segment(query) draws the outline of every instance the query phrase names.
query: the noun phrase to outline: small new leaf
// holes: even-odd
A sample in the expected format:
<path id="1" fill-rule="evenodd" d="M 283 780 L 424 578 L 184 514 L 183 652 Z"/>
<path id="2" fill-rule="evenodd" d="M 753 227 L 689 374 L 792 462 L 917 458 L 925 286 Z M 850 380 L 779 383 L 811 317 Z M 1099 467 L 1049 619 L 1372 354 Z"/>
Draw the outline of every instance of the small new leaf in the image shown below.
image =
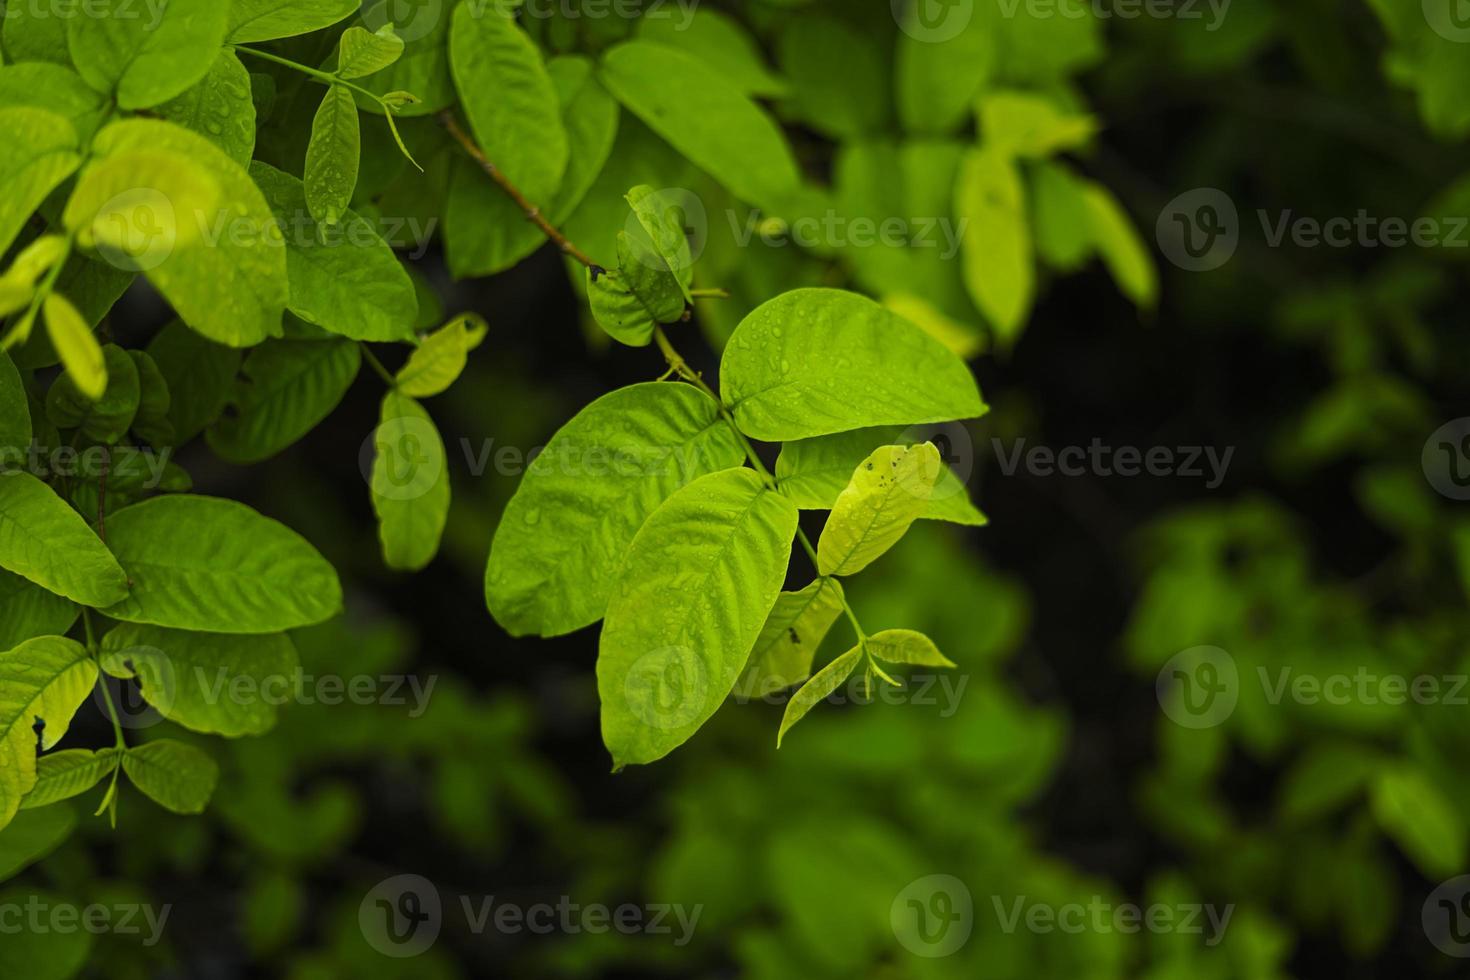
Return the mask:
<path id="1" fill-rule="evenodd" d="M 861 645 L 854 647 L 831 662 L 804 684 L 788 702 L 778 732 L 777 745 L 779 749 L 786 733 L 818 703 L 827 697 L 847 680 L 862 660 L 863 653 Z"/>
<path id="2" fill-rule="evenodd" d="M 357 182 L 360 163 L 360 126 L 357 107 L 351 92 L 341 85 L 331 85 L 314 119 L 307 151 L 303 181 L 308 209 L 315 220 L 326 226 L 335 225 L 349 207 Z"/>

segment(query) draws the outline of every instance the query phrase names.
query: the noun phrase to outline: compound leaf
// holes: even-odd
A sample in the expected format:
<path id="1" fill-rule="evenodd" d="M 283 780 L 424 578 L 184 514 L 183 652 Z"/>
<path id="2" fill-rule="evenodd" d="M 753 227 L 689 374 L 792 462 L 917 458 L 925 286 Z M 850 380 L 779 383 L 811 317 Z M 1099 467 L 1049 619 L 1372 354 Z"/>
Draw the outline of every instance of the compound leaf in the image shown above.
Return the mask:
<path id="1" fill-rule="evenodd" d="M 771 611 L 752 650 L 748 663 L 733 692 L 739 697 L 760 698 L 803 682 L 810 676 L 813 660 L 819 646 L 843 609 L 843 589 L 836 578 L 821 577 L 797 592 L 782 592 Z"/>
<path id="2" fill-rule="evenodd" d="M 210 756 L 195 746 L 169 739 L 161 739 L 127 750 L 122 759 L 122 768 L 134 785 L 148 797 L 171 812 L 186 815 L 201 814 L 208 804 L 218 779 L 218 766 Z"/>
<path id="3" fill-rule="evenodd" d="M 0 656 L 0 829 L 11 822 L 20 807 L 21 799 L 34 788 L 37 777 L 37 725 L 40 732 L 39 744 L 43 750 L 53 747 L 66 733 L 74 713 L 91 691 L 97 678 L 97 666 L 80 643 L 58 636 L 47 636 L 29 640 Z"/>
<path id="4" fill-rule="evenodd" d="M 850 575 L 860 571 L 899 541 L 913 522 L 927 510 L 929 498 L 942 466 L 937 449 L 929 443 L 910 447 L 888 446 L 879 448 L 857 467 L 848 485 L 837 498 L 818 543 L 818 570 L 823 575 Z"/>
<path id="5" fill-rule="evenodd" d="M 0 566 L 79 604 L 97 607 L 109 606 L 122 600 L 128 592 L 128 580 L 117 560 L 77 512 L 67 505 L 50 487 L 28 472 L 13 471 L 0 474 Z"/>

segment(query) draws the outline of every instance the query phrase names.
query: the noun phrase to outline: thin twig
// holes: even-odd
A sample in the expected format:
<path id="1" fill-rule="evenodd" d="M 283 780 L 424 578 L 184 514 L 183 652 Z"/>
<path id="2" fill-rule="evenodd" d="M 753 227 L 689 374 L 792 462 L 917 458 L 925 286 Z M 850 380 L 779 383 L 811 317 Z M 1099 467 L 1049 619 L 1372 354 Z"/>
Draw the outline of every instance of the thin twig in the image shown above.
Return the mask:
<path id="1" fill-rule="evenodd" d="M 459 124 L 453 113 L 447 110 L 439 113 L 439 119 L 449 133 L 476 162 L 481 168 L 514 202 L 539 229 L 566 254 L 588 268 L 601 271 L 601 267 L 579 249 L 542 215 L 541 209 L 527 199 L 517 187 L 510 182 Z"/>

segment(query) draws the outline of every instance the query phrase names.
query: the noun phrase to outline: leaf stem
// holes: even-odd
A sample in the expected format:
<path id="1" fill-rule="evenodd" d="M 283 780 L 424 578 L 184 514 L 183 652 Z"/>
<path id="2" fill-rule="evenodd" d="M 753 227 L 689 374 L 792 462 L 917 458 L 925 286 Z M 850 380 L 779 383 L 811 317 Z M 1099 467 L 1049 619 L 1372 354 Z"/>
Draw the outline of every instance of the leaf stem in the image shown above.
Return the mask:
<path id="1" fill-rule="evenodd" d="M 397 382 L 393 376 L 373 353 L 366 343 L 359 341 L 359 347 L 364 357 L 368 363 L 390 388 L 397 388 Z"/>
<path id="2" fill-rule="evenodd" d="M 691 298 L 705 298 L 726 299 L 730 298 L 730 291 L 724 288 L 712 287 L 708 288 L 697 288 L 689 290 Z"/>
<path id="3" fill-rule="evenodd" d="M 99 675 L 98 684 L 102 691 L 105 704 L 114 731 L 117 749 L 125 751 L 127 747 L 119 716 L 107 685 L 105 672 L 101 669 L 100 656 L 89 609 L 83 607 L 82 614 L 88 650 L 98 662 Z"/>
<path id="4" fill-rule="evenodd" d="M 603 269 L 583 252 L 543 216 L 540 208 L 533 203 L 507 178 L 468 134 L 449 110 L 439 113 L 438 118 L 447 131 L 480 167 L 543 233 L 549 239 L 556 244 L 561 251 L 589 269 Z"/>
<path id="5" fill-rule="evenodd" d="M 391 111 L 379 95 L 361 86 L 341 78 L 331 73 L 320 70 L 262 50 L 241 45 L 232 45 L 235 51 L 273 62 L 297 71 L 324 84 L 331 85 L 339 85 L 363 95 L 376 103 L 387 113 Z"/>

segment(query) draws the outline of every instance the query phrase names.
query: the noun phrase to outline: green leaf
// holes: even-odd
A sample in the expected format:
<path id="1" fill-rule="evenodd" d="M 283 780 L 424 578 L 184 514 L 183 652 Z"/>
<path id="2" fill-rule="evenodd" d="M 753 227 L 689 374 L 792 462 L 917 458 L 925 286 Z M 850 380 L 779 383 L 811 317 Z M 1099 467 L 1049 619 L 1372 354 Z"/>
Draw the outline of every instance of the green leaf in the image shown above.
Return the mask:
<path id="1" fill-rule="evenodd" d="M 909 665 L 952 668 L 958 666 L 942 654 L 932 639 L 922 633 L 906 629 L 889 629 L 870 635 L 865 641 L 868 653 L 872 656 L 890 663 Z"/>
<path id="2" fill-rule="evenodd" d="M 1284 825 L 1300 825 L 1323 818 L 1362 793 L 1383 766 L 1383 760 L 1375 750 L 1336 743 L 1322 743 L 1312 747 L 1293 765 L 1282 782 L 1277 807 L 1278 816 Z"/>
<path id="3" fill-rule="evenodd" d="M 453 171 L 449 201 L 445 209 L 445 245 L 451 270 L 457 278 L 490 275 L 512 267 L 545 244 L 545 235 L 532 223 L 527 221 L 519 206 L 472 161 L 466 158 Z M 593 76 L 592 62 L 580 56 L 564 56 L 551 59 L 546 66 L 558 96 L 563 124 L 569 141 L 569 161 L 563 181 L 546 212 L 554 226 L 561 226 L 584 198 L 612 152 L 619 120 L 617 103 Z"/>
<path id="4" fill-rule="evenodd" d="M 734 87 L 746 95 L 780 97 L 788 94 L 788 84 L 768 68 L 758 46 L 740 23 L 728 15 L 701 5 L 675 16 L 645 16 L 638 19 L 636 36 L 640 40 L 664 45 L 695 55 Z"/>
<path id="5" fill-rule="evenodd" d="M 989 92 L 981 97 L 977 110 L 982 140 L 988 149 L 1004 154 L 1039 159 L 1084 146 L 1098 130 L 1097 121 L 1091 116 L 1070 114 L 1050 98 L 1034 93 L 1006 90 Z"/>
<path id="6" fill-rule="evenodd" d="M 315 220 L 326 226 L 335 225 L 348 209 L 357 183 L 361 151 L 360 132 L 357 106 L 350 91 L 339 85 L 331 85 L 328 89 L 315 117 L 307 150 L 303 182 L 306 200 L 310 213 Z"/>
<path id="7" fill-rule="evenodd" d="M 90 0 L 85 16 L 70 16 L 66 22 L 67 41 L 72 60 L 83 78 L 98 91 L 112 95 L 122 109 L 143 109 L 168 101 L 197 83 L 208 71 L 225 36 L 228 5 L 217 0 L 173 0 L 142 10 L 134 0 Z"/>
<path id="8" fill-rule="evenodd" d="M 780 490 L 802 509 L 831 509 L 848 483 L 854 470 L 878 447 L 906 441 L 902 427 L 889 426 L 857 430 L 785 443 L 776 461 L 775 474 Z M 941 471 L 921 518 L 972 526 L 984 526 L 988 519 L 971 503 L 964 481 L 947 465 Z"/>
<path id="9" fill-rule="evenodd" d="M 694 55 L 665 45 L 635 40 L 615 46 L 603 55 L 599 78 L 626 107 L 688 159 L 744 201 L 776 212 L 791 202 L 800 187 L 800 176 L 793 153 L 780 127 L 766 113 L 713 68 Z"/>
<path id="10" fill-rule="evenodd" d="M 744 433 L 763 441 L 787 441 L 882 424 L 904 425 L 977 417 L 986 410 L 968 367 L 939 341 L 865 297 L 833 289 L 798 289 L 772 299 L 750 313 L 732 333 L 721 363 L 722 395 Z"/>
<path id="11" fill-rule="evenodd" d="M 8 462 L 13 458 L 12 454 L 22 454 L 30 447 L 32 440 L 32 429 L 26 389 L 19 372 L 9 355 L 0 350 L 0 461 Z"/>
<path id="12" fill-rule="evenodd" d="M 0 945 L 0 975 L 11 977 L 24 977 L 28 980 L 68 980 L 81 974 L 89 958 L 96 938 L 89 932 L 81 928 L 67 931 L 57 929 L 25 930 L 6 936 L 6 942 Z M 32 885 L 15 887 L 0 894 L 0 907 L 22 909 L 30 902 L 54 910 L 65 908 L 77 909 L 74 899 L 48 892 L 40 892 Z M 52 813 L 36 814 L 37 819 L 55 819 Z M 20 9 L 25 4 L 18 4 L 14 9 Z M 70 817 L 67 826 L 75 821 Z"/>
<path id="13" fill-rule="evenodd" d="M 836 17 L 813 14 L 793 18 L 779 36 L 779 60 L 791 83 L 795 115 L 818 132 L 837 139 L 851 139 L 884 130 L 890 120 L 891 108 L 887 87 L 889 68 L 873 37 L 859 31 Z"/>
<path id="14" fill-rule="evenodd" d="M 348 340 L 335 339 L 320 341 L 270 341 L 251 351 L 243 363 L 242 378 L 233 385 L 232 409 L 205 433 L 211 448 L 224 459 L 241 464 L 259 462 L 274 456 L 309 433 L 336 408 L 358 374 L 361 360 L 360 346 Z"/>
<path id="15" fill-rule="evenodd" d="M 397 391 L 389 391 L 382 401 L 380 423 L 373 436 L 375 454 L 370 487 L 385 562 L 389 568 L 416 572 L 426 566 L 438 551 L 450 507 L 450 485 L 445 448 L 438 431 L 428 413 L 415 400 Z"/>
<path id="16" fill-rule="evenodd" d="M 9 824 L 17 812 L 22 798 L 35 787 L 37 776 L 37 725 L 41 725 L 39 743 L 42 751 L 52 748 L 66 733 L 77 708 L 89 695 L 97 678 L 97 666 L 80 644 L 56 635 L 29 640 L 0 656 L 0 829 Z"/>
<path id="17" fill-rule="evenodd" d="M 448 42 L 451 20 L 449 14 L 452 4 L 446 0 L 368 0 L 362 4 L 361 22 L 368 31 L 379 31 L 392 22 L 406 41 L 404 53 L 400 60 L 358 83 L 381 96 L 397 91 L 411 92 L 420 100 L 395 112 L 400 116 L 419 116 L 433 114 L 451 106 L 457 99 L 450 70 Z M 381 107 L 365 97 L 359 96 L 359 105 L 364 111 L 382 113 Z"/>
<path id="18" fill-rule="evenodd" d="M 272 633 L 321 622 L 341 612 L 342 594 L 336 572 L 308 542 L 290 529 L 234 501 L 195 495 L 169 495 L 132 505 L 108 516 L 108 542 L 133 584 L 129 597 L 103 611 L 112 619 L 198 631 L 249 634 Z"/>
<path id="19" fill-rule="evenodd" d="M 26 867 L 47 856 L 69 837 L 76 827 L 76 813 L 71 807 L 57 807 L 44 813 L 20 812 L 0 833 L 0 882 L 13 877 Z M 6 953 L 15 940 L 13 936 L 7 936 L 7 942 L 0 945 L 0 971 L 10 965 L 5 958 Z M 5 976 L 33 976 L 25 972 L 4 972 Z"/>
<path id="20" fill-rule="evenodd" d="M 494 6 L 478 11 L 468 4 L 460 4 L 454 11 L 450 37 L 451 68 L 463 109 L 479 146 L 497 167 L 533 203 L 543 206 L 554 198 L 569 164 L 569 143 L 555 89 L 538 49 L 502 7 Z"/>
<path id="21" fill-rule="evenodd" d="M 637 247 L 632 253 L 645 263 L 654 265 L 660 272 L 666 271 L 674 277 L 685 303 L 693 303 L 693 298 L 689 290 L 693 265 L 688 238 L 684 227 L 685 217 L 681 210 L 665 195 L 646 185 L 640 185 L 631 189 L 625 197 L 638 222 L 638 233 L 629 236 Z M 622 263 L 625 268 L 628 264 L 625 259 Z"/>
<path id="22" fill-rule="evenodd" d="M 1426 876 L 1443 877 L 1462 871 L 1466 855 L 1466 835 L 1463 823 L 1455 807 L 1424 773 L 1415 769 L 1397 766 L 1383 770 L 1372 784 L 1370 794 L 1372 811 L 1378 823 Z"/>
<path id="23" fill-rule="evenodd" d="M 64 635 L 75 622 L 80 611 L 73 602 L 11 572 L 0 570 L 0 649 L 10 649 L 22 642 L 43 635 Z"/>
<path id="24" fill-rule="evenodd" d="M 37 61 L 69 66 L 70 61 L 66 40 L 66 18 L 55 15 L 50 6 L 26 3 L 10 3 L 4 13 L 3 23 L 5 55 L 16 62 Z"/>
<path id="25" fill-rule="evenodd" d="M 955 192 L 956 218 L 964 229 L 962 245 L 964 279 L 971 297 L 993 326 L 1002 344 L 1010 345 L 1017 339 L 1029 316 L 1035 293 L 1035 272 L 1023 184 L 1014 160 L 1001 152 L 989 149 L 974 149 L 967 152 L 961 164 Z"/>
<path id="26" fill-rule="evenodd" d="M 285 634 L 241 635 L 191 632 L 124 623 L 104 635 L 100 647 L 102 669 L 114 677 L 138 680 L 143 698 L 169 720 L 193 731 L 232 737 L 264 734 L 276 725 L 279 699 L 288 694 L 301 668 L 294 645 Z"/>
<path id="27" fill-rule="evenodd" d="M 751 652 L 749 660 L 734 690 L 737 697 L 760 698 L 801 683 L 810 676 L 813 660 L 818 648 L 843 609 L 843 589 L 836 578 L 822 577 L 797 592 L 782 592 L 771 611 Z"/>
<path id="28" fill-rule="evenodd" d="M 809 680 L 793 695 L 784 712 L 778 733 L 777 743 L 778 749 L 786 733 L 816 705 L 840 687 L 851 675 L 861 660 L 864 651 L 859 644 L 832 661 Z"/>
<path id="29" fill-rule="evenodd" d="M 468 354 L 481 344 L 489 327 L 478 314 L 466 313 L 456 317 L 443 327 L 428 336 L 396 374 L 398 389 L 402 394 L 416 398 L 431 397 L 448 389 L 460 376 L 466 367 Z"/>
<path id="30" fill-rule="evenodd" d="M 614 339 L 629 346 L 642 347 L 651 343 L 656 325 L 681 321 L 686 308 L 685 287 L 665 265 L 664 260 L 636 244 L 634 239 L 625 232 L 619 232 L 617 240 L 620 265 L 616 272 L 587 269 L 585 275 L 590 308 L 596 323 Z"/>
<path id="31" fill-rule="evenodd" d="M 999 58 L 999 42 L 984 9 L 974 11 L 965 21 L 963 27 L 951 37 L 926 38 L 922 22 L 916 31 L 912 22 L 898 36 L 894 72 L 899 115 L 906 130 L 926 134 L 944 134 L 953 130 L 965 119 L 976 95 L 994 72 Z M 920 18 L 920 4 L 912 4 L 906 15 L 911 18 Z M 946 16 L 963 16 L 959 7 L 944 10 Z"/>
<path id="32" fill-rule="evenodd" d="M 282 233 L 259 190 L 244 170 L 208 140 L 180 126 L 162 120 L 130 119 L 108 125 L 94 140 L 93 153 L 103 156 L 136 148 L 169 149 L 191 158 L 211 172 L 221 188 L 219 211 L 196 217 L 203 222 L 201 246 L 176 250 L 155 267 L 145 270 L 148 278 L 187 324 L 207 338 L 235 347 L 252 346 L 281 333 L 281 320 L 289 293 L 285 249 L 281 248 Z"/>
<path id="33" fill-rule="evenodd" d="M 787 570 L 799 512 L 789 501 L 768 490 L 753 470 L 742 468 L 706 475 L 676 492 L 650 516 L 629 547 L 608 606 L 597 665 L 603 737 L 617 767 L 656 761 L 686 741 L 719 707 L 736 682 L 776 600 Z"/>
<path id="34" fill-rule="evenodd" d="M 900 540 L 914 521 L 926 511 L 933 487 L 942 467 L 937 449 L 929 443 L 910 447 L 888 446 L 879 448 L 859 465 L 835 503 L 818 543 L 818 569 L 821 575 L 852 575 L 866 567 Z"/>
<path id="35" fill-rule="evenodd" d="M 240 351 L 211 341 L 186 327 L 181 321 L 174 320 L 156 334 L 147 349 L 167 383 L 171 396 L 168 414 L 177 441 L 181 444 L 192 439 L 218 418 L 230 398 L 233 383 L 243 358 Z"/>
<path id="36" fill-rule="evenodd" d="M 56 752 L 40 757 L 37 766 L 37 779 L 33 789 L 21 802 L 20 809 L 24 811 L 43 807 L 72 798 L 88 791 L 113 772 L 120 762 L 121 754 L 115 747 L 95 751 L 78 749 Z"/>
<path id="37" fill-rule="evenodd" d="M 6 135 L 0 142 L 0 255 L 7 251 L 26 222 L 53 190 L 75 171 L 81 159 L 77 152 L 78 138 L 74 127 L 65 117 L 54 112 L 27 106 L 8 105 L 0 109 L 0 131 Z"/>
<path id="38" fill-rule="evenodd" d="M 1062 271 L 1073 271 L 1082 267 L 1094 252 L 1095 240 L 1086 190 L 1088 183 L 1063 164 L 1053 161 L 1045 161 L 1037 164 L 1032 172 L 1033 209 L 1035 244 L 1038 255 L 1047 263 Z"/>
<path id="39" fill-rule="evenodd" d="M 138 437 L 149 444 L 158 447 L 171 447 L 175 442 L 175 431 L 169 419 L 172 397 L 166 380 L 154 359 L 144 351 L 128 350 L 128 354 L 136 367 L 139 384 L 139 398 L 137 411 L 131 427 Z"/>
<path id="40" fill-rule="evenodd" d="M 359 26 L 351 26 L 341 35 L 336 74 L 343 79 L 354 79 L 366 77 L 384 69 L 395 63 L 404 54 L 405 42 L 396 33 L 390 22 L 372 33 Z"/>
<path id="41" fill-rule="evenodd" d="M 419 302 L 410 276 L 368 219 L 347 208 L 338 215 L 338 224 L 326 229 L 307 217 L 307 195 L 302 181 L 260 162 L 251 164 L 251 173 L 276 217 L 288 231 L 286 258 L 290 282 L 289 309 L 296 315 L 331 332 L 357 340 L 388 341 L 412 339 Z"/>
<path id="42" fill-rule="evenodd" d="M 167 739 L 161 739 L 127 750 L 122 760 L 122 768 L 134 785 L 149 798 L 171 812 L 186 815 L 201 814 L 207 806 L 218 780 L 218 766 L 208 754 L 189 744 Z"/>
<path id="43" fill-rule="evenodd" d="M 110 445 L 119 441 L 132 425 L 139 405 L 140 391 L 138 371 L 128 352 L 112 343 L 102 349 L 105 364 L 106 390 L 100 399 L 92 399 L 80 391 L 69 374 L 59 377 L 48 392 L 46 408 L 48 421 L 59 429 L 79 429 L 86 438 L 98 443 Z"/>
<path id="44" fill-rule="evenodd" d="M 162 118 L 184 127 L 208 139 L 220 148 L 238 165 L 248 168 L 256 143 L 256 110 L 253 98 L 250 74 L 233 50 L 220 49 L 205 76 L 174 99 L 158 106 L 155 111 Z"/>
<path id="45" fill-rule="evenodd" d="M 1095 182 L 1085 182 L 1083 194 L 1090 233 L 1102 258 L 1120 289 L 1139 307 L 1152 308 L 1156 302 L 1158 289 L 1157 273 L 1149 251 L 1123 208 L 1108 190 Z"/>
<path id="46" fill-rule="evenodd" d="M 105 97 L 92 88 L 68 65 L 39 61 L 30 61 L 19 64 L 0 66 L 0 106 L 30 106 L 50 111 L 66 117 L 72 124 L 81 140 L 90 137 L 103 117 Z M 13 15 L 18 11 L 12 7 L 9 13 Z"/>
<path id="47" fill-rule="evenodd" d="M 531 464 L 505 511 L 493 541 L 486 577 L 487 607 L 511 635 L 559 635 L 584 627 L 603 617 L 623 554 L 644 522 L 673 492 L 700 476 L 740 465 L 745 453 L 713 400 L 689 385 L 647 382 L 611 392 L 586 407 L 557 432 Z"/>
<path id="48" fill-rule="evenodd" d="M 231 0 L 227 36 L 228 41 L 237 44 L 276 39 L 310 33 L 332 25 L 358 11 L 360 0 Z"/>
<path id="49" fill-rule="evenodd" d="M 128 579 L 112 554 L 82 518 L 45 484 L 27 472 L 13 471 L 0 474 L 0 566 L 44 588 L 83 605 L 102 607 L 117 603 L 127 595 Z"/>

